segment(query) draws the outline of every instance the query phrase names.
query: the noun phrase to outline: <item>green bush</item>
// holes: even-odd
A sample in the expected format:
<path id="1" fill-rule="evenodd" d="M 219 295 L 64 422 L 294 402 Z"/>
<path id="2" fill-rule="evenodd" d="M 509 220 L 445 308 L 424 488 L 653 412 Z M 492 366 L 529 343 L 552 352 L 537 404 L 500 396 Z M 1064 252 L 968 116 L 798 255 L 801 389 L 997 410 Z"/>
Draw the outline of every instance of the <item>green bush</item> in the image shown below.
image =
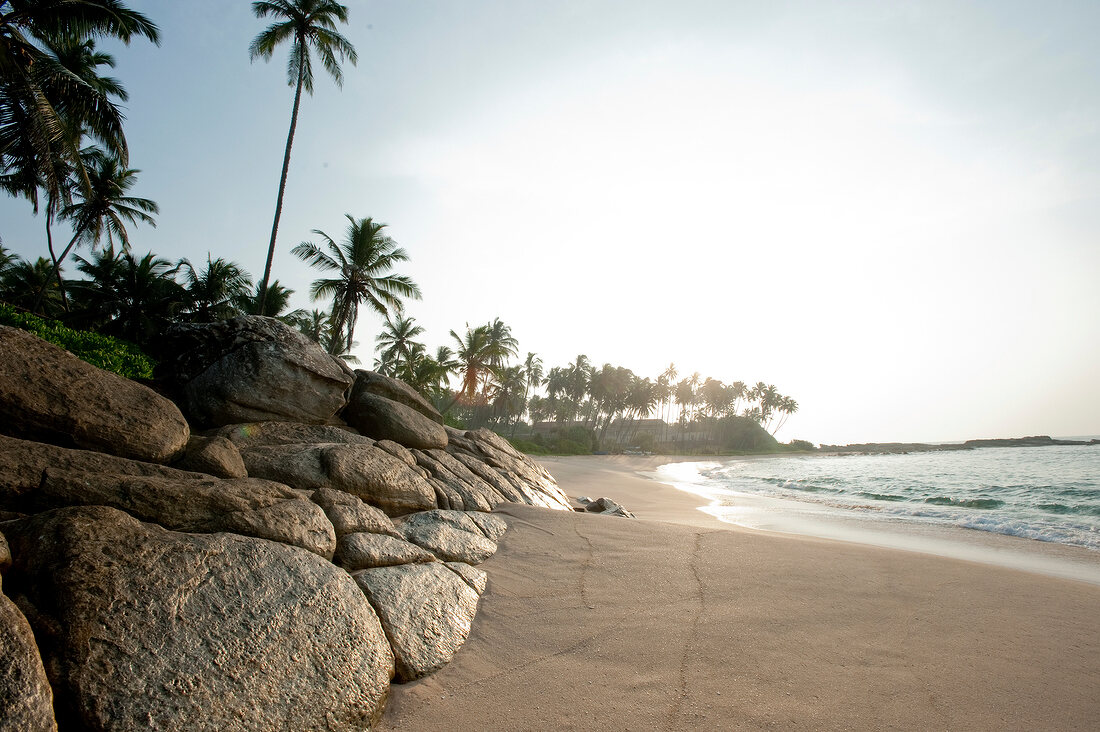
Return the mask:
<path id="1" fill-rule="evenodd" d="M 132 379 L 151 379 L 155 362 L 134 344 L 122 340 L 92 332 L 74 330 L 55 321 L 46 320 L 30 314 L 21 312 L 10 306 L 0 304 L 0 325 L 13 326 L 29 332 L 48 342 L 64 348 L 80 359 L 95 366 Z"/>
<path id="2" fill-rule="evenodd" d="M 540 455 L 544 455 L 548 454 L 548 450 L 542 445 L 532 441 L 516 438 L 507 438 L 511 445 L 520 452 L 528 454 Z"/>
<path id="3" fill-rule="evenodd" d="M 787 446 L 794 451 L 815 451 L 816 449 L 813 443 L 805 440 L 795 439 L 789 442 Z"/>

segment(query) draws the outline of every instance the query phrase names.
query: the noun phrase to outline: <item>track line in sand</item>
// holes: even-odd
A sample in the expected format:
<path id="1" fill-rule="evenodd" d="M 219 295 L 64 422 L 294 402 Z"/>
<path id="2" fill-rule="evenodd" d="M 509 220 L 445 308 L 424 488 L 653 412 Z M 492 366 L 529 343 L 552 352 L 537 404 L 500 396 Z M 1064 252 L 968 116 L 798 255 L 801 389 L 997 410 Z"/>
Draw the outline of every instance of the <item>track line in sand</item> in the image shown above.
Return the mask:
<path id="1" fill-rule="evenodd" d="M 706 611 L 706 602 L 703 583 L 699 574 L 698 563 L 701 553 L 701 545 L 704 534 L 714 532 L 694 532 L 693 548 L 689 563 L 695 585 L 694 599 L 696 605 L 689 630 L 682 648 L 682 654 L 678 671 L 678 687 L 669 712 L 664 729 L 668 732 L 678 729 L 676 721 L 682 711 L 683 701 L 687 695 L 687 673 L 688 665 L 697 636 L 699 623 Z"/>

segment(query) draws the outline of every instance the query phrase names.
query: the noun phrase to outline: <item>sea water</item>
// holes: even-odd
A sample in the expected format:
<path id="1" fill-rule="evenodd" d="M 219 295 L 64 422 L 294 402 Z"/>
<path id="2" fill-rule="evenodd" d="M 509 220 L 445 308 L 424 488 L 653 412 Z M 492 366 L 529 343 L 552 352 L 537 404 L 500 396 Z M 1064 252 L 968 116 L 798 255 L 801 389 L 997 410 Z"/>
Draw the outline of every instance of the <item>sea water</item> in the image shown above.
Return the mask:
<path id="1" fill-rule="evenodd" d="M 779 513 L 820 522 L 836 519 L 882 527 L 952 526 L 1086 548 L 1100 553 L 1100 445 L 979 449 L 879 455 L 796 456 L 765 459 L 671 464 L 660 467 L 655 478 L 705 497 L 711 504 L 704 509 L 723 520 L 754 528 L 783 528 L 784 524 L 775 520 Z"/>

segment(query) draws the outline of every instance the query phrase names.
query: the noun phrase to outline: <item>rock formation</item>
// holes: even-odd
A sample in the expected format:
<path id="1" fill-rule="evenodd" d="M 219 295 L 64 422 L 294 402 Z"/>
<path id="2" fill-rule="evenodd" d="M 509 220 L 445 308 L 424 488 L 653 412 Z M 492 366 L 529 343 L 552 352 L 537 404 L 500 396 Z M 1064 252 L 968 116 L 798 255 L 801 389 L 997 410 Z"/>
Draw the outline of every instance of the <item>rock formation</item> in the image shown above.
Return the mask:
<path id="1" fill-rule="evenodd" d="M 447 663 L 464 643 L 489 577 L 474 565 L 492 556 L 508 525 L 488 510 L 505 501 L 569 510 L 571 504 L 546 472 L 489 430 L 462 431 L 442 426 L 440 414 L 407 385 L 369 371 L 352 372 L 317 346 L 269 318 L 244 317 L 222 323 L 180 326 L 171 334 L 178 356 L 161 370 L 181 409 L 144 386 L 101 371 L 20 331 L 0 330 L 0 511 L 0 729 L 369 729 L 378 718 L 390 684 L 420 678 Z"/>

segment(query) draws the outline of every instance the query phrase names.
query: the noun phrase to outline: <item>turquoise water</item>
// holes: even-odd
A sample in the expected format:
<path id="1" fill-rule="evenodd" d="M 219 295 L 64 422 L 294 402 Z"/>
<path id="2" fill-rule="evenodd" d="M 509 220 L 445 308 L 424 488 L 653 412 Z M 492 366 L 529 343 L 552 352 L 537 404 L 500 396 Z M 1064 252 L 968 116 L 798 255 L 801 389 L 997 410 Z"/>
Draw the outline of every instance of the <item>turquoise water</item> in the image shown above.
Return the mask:
<path id="1" fill-rule="evenodd" d="M 714 463 L 686 463 L 661 466 L 661 479 L 711 499 L 710 512 L 739 524 L 736 515 L 746 498 L 757 496 L 813 504 L 814 509 L 873 520 L 954 526 L 1100 550 L 1100 446 L 1050 446 L 1021 448 L 985 448 L 965 451 L 880 455 L 812 456 Z"/>

